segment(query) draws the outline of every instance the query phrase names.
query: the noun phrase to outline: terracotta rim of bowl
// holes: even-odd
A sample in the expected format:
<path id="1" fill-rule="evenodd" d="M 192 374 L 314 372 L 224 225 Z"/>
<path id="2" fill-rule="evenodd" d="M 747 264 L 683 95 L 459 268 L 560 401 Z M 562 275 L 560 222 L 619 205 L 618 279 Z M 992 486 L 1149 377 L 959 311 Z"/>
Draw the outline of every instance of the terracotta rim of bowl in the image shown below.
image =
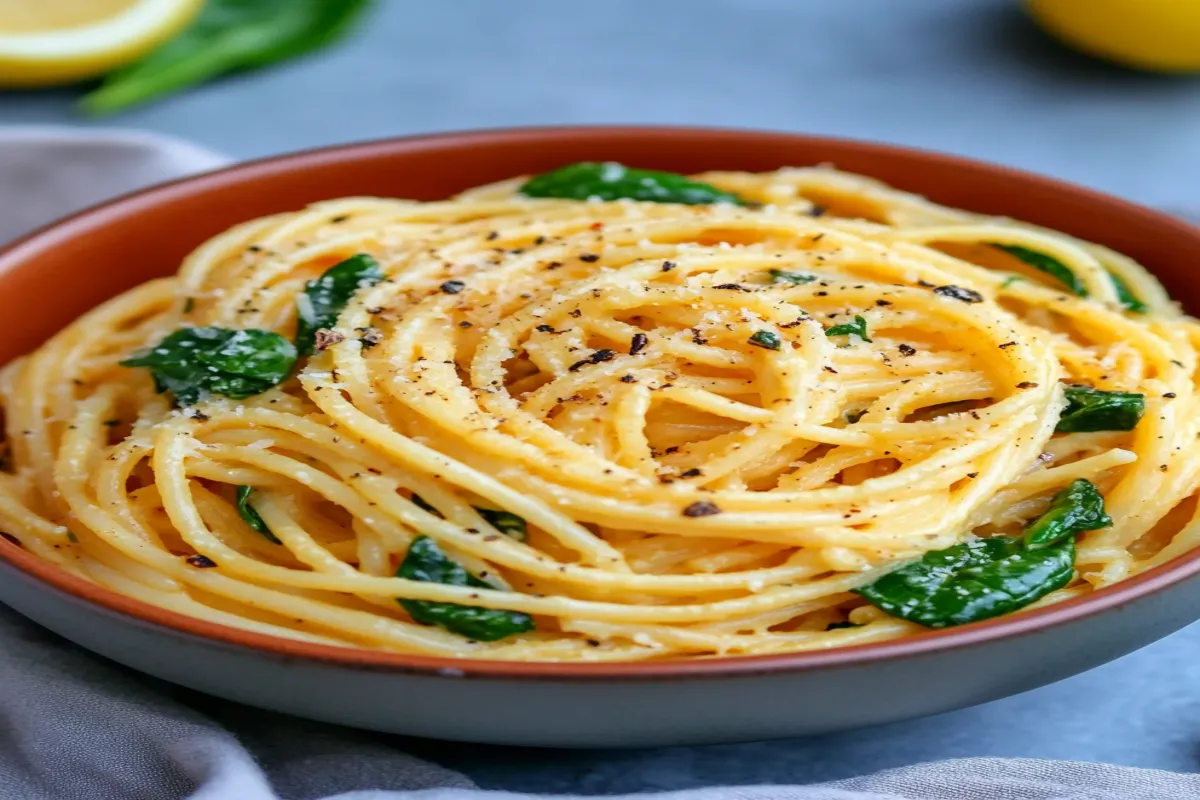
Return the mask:
<path id="1" fill-rule="evenodd" d="M 243 630 L 166 610 L 104 588 L 40 559 L 7 539 L 0 538 L 0 557 L 25 574 L 71 596 L 140 622 L 236 647 L 247 648 L 287 659 L 300 659 L 358 669 L 429 674 L 457 678 L 564 680 L 648 680 L 695 677 L 734 677 L 769 673 L 823 670 L 970 647 L 1031 634 L 1116 608 L 1200 574 L 1200 547 L 1162 565 L 1088 595 L 1041 608 L 956 628 L 931 631 L 910 638 L 821 650 L 778 654 L 629 662 L 533 662 L 482 660 L 416 655 L 310 643 Z M 109 218 L 150 206 L 168 197 L 201 194 L 208 188 L 253 176 L 266 177 L 306 165 L 331 163 L 347 157 L 465 145 L 484 146 L 517 141 L 560 141 L 604 135 L 616 138 L 730 137 L 791 142 L 915 158 L 941 166 L 1019 178 L 1033 188 L 1057 194 L 1071 194 L 1118 208 L 1125 214 L 1160 228 L 1174 228 L 1200 246 L 1200 230 L 1170 216 L 1108 195 L 1046 177 L 980 161 L 916 149 L 862 141 L 762 131 L 695 127 L 568 126 L 492 129 L 409 136 L 320 148 L 242 163 L 200 175 L 164 183 L 99 204 L 40 229 L 0 249 L 0 272 L 6 268 L 5 260 L 28 244 L 48 245 L 57 236 L 105 224 Z"/>

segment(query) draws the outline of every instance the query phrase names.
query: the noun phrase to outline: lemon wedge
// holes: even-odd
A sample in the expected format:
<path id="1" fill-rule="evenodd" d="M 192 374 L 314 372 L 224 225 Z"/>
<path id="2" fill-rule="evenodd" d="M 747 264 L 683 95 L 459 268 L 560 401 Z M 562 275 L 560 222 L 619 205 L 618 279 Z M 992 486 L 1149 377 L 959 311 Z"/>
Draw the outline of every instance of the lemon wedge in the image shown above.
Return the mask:
<path id="1" fill-rule="evenodd" d="M 1161 72 L 1200 72 L 1200 3 L 1195 0 L 1025 0 L 1030 14 L 1049 33 L 1081 51 L 1133 68 Z"/>
<path id="2" fill-rule="evenodd" d="M 204 0 L 0 0 L 0 87 L 37 87 L 63 84 L 97 76 L 137 59 L 168 39 L 189 23 L 200 11 Z"/>

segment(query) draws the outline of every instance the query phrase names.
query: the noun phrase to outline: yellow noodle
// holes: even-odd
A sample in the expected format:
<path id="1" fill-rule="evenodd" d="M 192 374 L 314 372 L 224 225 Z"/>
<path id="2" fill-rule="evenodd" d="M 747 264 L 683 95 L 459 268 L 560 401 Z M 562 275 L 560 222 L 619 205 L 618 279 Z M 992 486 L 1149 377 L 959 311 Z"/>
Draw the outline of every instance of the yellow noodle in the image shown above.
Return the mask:
<path id="1" fill-rule="evenodd" d="M 1079 536 L 1077 577 L 1034 607 L 1088 593 L 1176 556 L 1199 544 L 1196 371 L 1200 331 L 1142 267 L 1117 252 L 1036 226 L 942 207 L 866 178 L 822 167 L 759 174 L 718 172 L 697 176 L 760 205 L 749 207 L 525 199 L 516 194 L 521 178 L 478 188 L 441 203 L 350 197 L 242 224 L 197 248 L 174 277 L 151 281 L 100 306 L 0 373 L 8 452 L 0 483 L 0 527 L 36 555 L 112 590 L 182 613 L 267 634 L 346 646 L 478 658 L 596 661 L 767 653 L 838 647 L 920 634 L 922 627 L 886 615 L 851 592 L 903 562 L 979 534 L 1018 530 L 1070 481 L 1088 478 L 1103 492 L 1114 525 Z M 242 402 L 215 398 L 183 411 L 155 391 L 148 372 L 117 363 L 181 327 L 207 325 L 295 332 L 295 299 L 307 281 L 357 252 L 377 258 L 388 279 L 356 293 L 335 326 L 343 338 L 302 363 L 297 377 Z M 1147 411 L 1134 432 L 1054 434 L 1068 382 L 1145 394 Z M 536 630 L 485 643 L 414 622 L 396 599 L 455 603 L 534 614 Z M 407 580 L 394 576 L 411 543 L 423 534 L 494 590 Z M 1078 297 L 990 244 L 1021 246 L 1053 256 L 1075 273 L 1088 296 Z M 255 508 L 281 543 L 275 544 L 243 523 L 233 503 L 236 485 L 255 487 Z M 478 512 L 481 507 L 507 510 L 529 522 L 527 542 L 504 536 Z M 1109 275 L 1116 274 L 1148 308 L 1144 314 L 1124 310 Z M 824 329 L 861 316 L 871 338 L 826 336 Z M 771 268 L 817 276 L 807 284 L 771 283 Z M 978 293 L 981 302 L 965 302 L 930 290 L 947 284 Z M 765 331 L 780 338 L 779 350 L 755 346 L 750 337 Z"/>

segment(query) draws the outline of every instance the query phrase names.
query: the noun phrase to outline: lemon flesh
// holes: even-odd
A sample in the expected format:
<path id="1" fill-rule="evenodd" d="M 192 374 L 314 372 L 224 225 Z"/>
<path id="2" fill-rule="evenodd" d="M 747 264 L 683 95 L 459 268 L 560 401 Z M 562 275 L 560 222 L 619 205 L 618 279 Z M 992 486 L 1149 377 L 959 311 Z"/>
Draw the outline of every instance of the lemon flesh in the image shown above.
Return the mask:
<path id="1" fill-rule="evenodd" d="M 97 76 L 137 59 L 168 39 L 189 23 L 200 11 L 204 0 L 31 0 L 0 0 L 0 87 L 35 87 L 59 85 Z"/>
<path id="2" fill-rule="evenodd" d="M 1025 0 L 1032 17 L 1048 32 L 1072 46 L 1089 54 L 1133 68 L 1161 72 L 1200 72 L 1200 0 Z"/>

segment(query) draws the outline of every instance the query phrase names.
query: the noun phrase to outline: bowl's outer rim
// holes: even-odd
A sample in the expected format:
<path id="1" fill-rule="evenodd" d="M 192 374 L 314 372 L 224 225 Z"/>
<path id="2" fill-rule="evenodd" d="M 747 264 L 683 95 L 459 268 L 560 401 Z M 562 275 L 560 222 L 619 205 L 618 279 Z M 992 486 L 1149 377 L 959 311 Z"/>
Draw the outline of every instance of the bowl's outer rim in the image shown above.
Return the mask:
<path id="1" fill-rule="evenodd" d="M 1093 615 L 1111 611 L 1200 574 L 1200 548 L 1111 586 L 1057 604 L 960 627 L 928 632 L 909 638 L 812 651 L 713 658 L 620 662 L 526 662 L 428 656 L 319 644 L 262 634 L 173 612 L 102 587 L 39 558 L 4 538 L 0 538 L 0 558 L 50 588 L 176 635 L 184 634 L 280 657 L 354 669 L 460 678 L 611 681 L 728 677 L 812 671 L 869 665 L 890 660 L 968 648 L 1041 632 Z M 1200 230 L 1168 215 L 1097 191 L 1010 167 L 932 151 L 852 139 L 733 128 L 603 125 L 501 128 L 414 135 L 323 147 L 244 162 L 138 190 L 90 207 L 34 231 L 0 249 L 0 274 L 62 238 L 74 236 L 169 199 L 204 193 L 205 189 L 252 176 L 265 177 L 301 167 L 406 151 L 518 141 L 567 141 L 604 135 L 616 138 L 669 139 L 679 137 L 739 137 L 750 141 L 786 141 L 812 148 L 827 147 L 889 154 L 1018 179 L 1061 194 L 1071 194 L 1117 207 L 1155 225 L 1182 230 L 1200 246 Z"/>

